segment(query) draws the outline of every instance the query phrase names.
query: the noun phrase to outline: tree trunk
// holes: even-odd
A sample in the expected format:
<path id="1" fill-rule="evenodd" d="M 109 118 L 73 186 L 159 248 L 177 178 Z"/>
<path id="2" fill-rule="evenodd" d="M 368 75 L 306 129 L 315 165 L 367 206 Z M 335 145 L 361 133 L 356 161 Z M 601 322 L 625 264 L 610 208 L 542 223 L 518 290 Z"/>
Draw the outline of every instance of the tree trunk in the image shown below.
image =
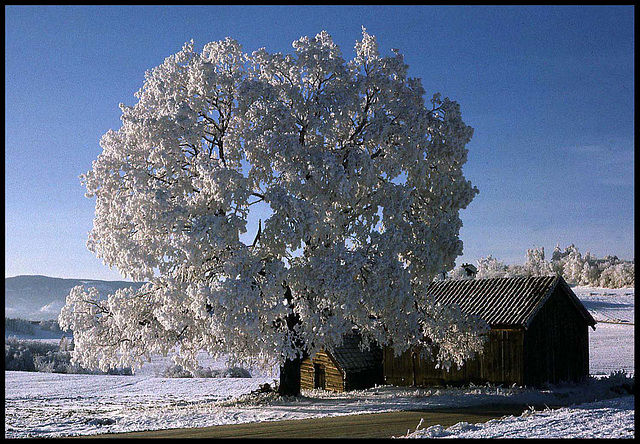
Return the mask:
<path id="1" fill-rule="evenodd" d="M 281 396 L 296 396 L 300 395 L 300 366 L 302 358 L 298 357 L 292 360 L 286 359 L 280 367 L 280 382 L 278 392 Z M 300 319 L 298 315 L 294 313 L 293 308 L 294 304 L 291 290 L 289 286 L 285 284 L 285 297 L 291 312 L 284 318 L 288 329 L 292 334 L 291 339 L 294 349 L 304 350 L 304 346 L 301 340 L 295 333 L 295 327 L 300 323 Z"/>
<path id="2" fill-rule="evenodd" d="M 298 396 L 300 393 L 300 370 L 301 358 L 297 358 L 293 360 L 286 360 L 280 368 L 280 380 L 278 392 L 281 396 Z"/>

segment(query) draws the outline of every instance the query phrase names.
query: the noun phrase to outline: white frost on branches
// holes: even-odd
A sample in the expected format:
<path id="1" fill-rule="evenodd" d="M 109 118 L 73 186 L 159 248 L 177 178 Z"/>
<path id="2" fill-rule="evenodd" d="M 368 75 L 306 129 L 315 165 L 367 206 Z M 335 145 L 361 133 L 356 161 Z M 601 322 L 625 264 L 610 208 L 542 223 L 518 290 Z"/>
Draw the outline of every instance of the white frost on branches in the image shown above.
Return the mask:
<path id="1" fill-rule="evenodd" d="M 554 250 L 550 261 L 545 260 L 544 247 L 527 249 L 525 265 L 514 264 L 507 265 L 491 256 L 481 257 L 477 262 L 477 273 L 475 279 L 520 276 L 538 276 L 561 275 L 569 284 L 609 288 L 618 288 L 631 287 L 635 286 L 634 262 L 622 260 L 615 256 L 608 255 L 601 259 L 597 258 L 588 251 L 583 257 L 575 245 L 571 244 L 563 250 L 557 245 Z M 457 267 L 448 273 L 447 277 L 452 279 L 469 278 L 462 267 Z"/>
<path id="2" fill-rule="evenodd" d="M 563 250 L 557 245 L 554 250 L 551 263 L 552 267 L 556 273 L 562 274 L 568 282 L 578 285 L 585 285 L 608 288 L 617 288 L 632 287 L 635 285 L 634 262 L 622 260 L 615 256 L 608 255 L 601 259 L 597 258 L 588 251 L 583 257 L 577 248 L 573 243 Z"/>
<path id="3" fill-rule="evenodd" d="M 327 32 L 294 41 L 292 54 L 270 53 L 263 48 L 247 55 L 233 38 L 207 44 L 198 53 L 192 41 L 147 74 L 133 106 L 122 105 L 122 128 L 103 135 L 101 153 L 82 179 L 88 196 L 96 199 L 94 225 L 88 240 L 89 250 L 130 279 L 150 282 L 138 291 L 121 291 L 100 302 L 94 290 L 73 289 L 59 318 L 61 325 L 74 331 L 76 361 L 92 367 L 138 366 L 153 353 L 177 353 L 176 361 L 188 369 L 197 367 L 196 354 L 203 349 L 214 356 L 227 355 L 240 362 L 258 358 L 277 363 L 341 343 L 343 335 L 356 325 L 365 339 L 393 345 L 398 353 L 423 340 L 425 332 L 437 346 L 442 364 L 458 363 L 480 349 L 479 326 L 453 309 L 446 310 L 425 299 L 427 285 L 440 270 L 452 268 L 461 251 L 459 210 L 469 205 L 477 191 L 462 174 L 472 129 L 462 122 L 459 104 L 437 94 L 425 105 L 421 80 L 408 77 L 408 67 L 397 50 L 391 57 L 381 55 L 375 38 L 364 30 L 352 60 L 346 61 Z M 269 205 L 251 244 L 241 241 L 253 204 Z"/>
<path id="4" fill-rule="evenodd" d="M 477 270 L 476 278 L 480 279 L 485 278 L 504 277 L 508 277 L 508 267 L 502 262 L 490 255 L 489 256 L 480 258 L 477 262 Z"/>

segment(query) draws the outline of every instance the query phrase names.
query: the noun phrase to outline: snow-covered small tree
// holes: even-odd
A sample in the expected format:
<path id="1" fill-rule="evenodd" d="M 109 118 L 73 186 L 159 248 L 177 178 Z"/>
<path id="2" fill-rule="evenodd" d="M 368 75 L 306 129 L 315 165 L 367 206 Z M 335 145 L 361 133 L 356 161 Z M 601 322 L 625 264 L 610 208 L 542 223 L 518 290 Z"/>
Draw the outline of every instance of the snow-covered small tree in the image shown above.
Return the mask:
<path id="1" fill-rule="evenodd" d="M 633 262 L 626 261 L 617 265 L 616 266 L 616 272 L 617 278 L 616 280 L 617 288 L 634 288 L 635 284 L 635 267 Z"/>
<path id="2" fill-rule="evenodd" d="M 563 276 L 566 281 L 573 284 L 578 284 L 580 281 L 584 263 L 582 256 L 577 247 L 573 244 L 565 249 L 565 253 L 563 259 Z"/>
<path id="3" fill-rule="evenodd" d="M 506 277 L 508 273 L 508 266 L 491 255 L 481 258 L 477 260 L 477 269 L 478 271 L 476 276 L 478 279 L 485 278 L 489 278 Z"/>
<path id="4" fill-rule="evenodd" d="M 551 266 L 555 273 L 562 276 L 568 283 L 575 284 L 585 283 L 584 280 L 585 276 L 590 274 L 594 271 L 585 266 L 591 260 L 595 262 L 595 258 L 588 253 L 584 259 L 575 244 L 571 244 L 563 250 L 557 244 L 552 255 Z"/>
<path id="5" fill-rule="evenodd" d="M 597 264 L 597 258 L 591 254 L 589 250 L 587 253 L 582 257 L 583 263 L 582 270 L 579 281 L 579 285 L 597 285 L 599 278 L 601 272 L 600 271 Z"/>
<path id="6" fill-rule="evenodd" d="M 457 279 L 475 279 L 477 274 L 477 268 L 471 264 L 464 263 L 449 272 L 444 274 L 442 278 L 436 276 L 436 280 Z"/>
<path id="7" fill-rule="evenodd" d="M 526 277 L 530 275 L 528 273 L 523 264 L 512 264 L 507 266 L 507 272 L 505 276 L 506 277 Z"/>
<path id="8" fill-rule="evenodd" d="M 609 266 L 602 271 L 597 282 L 597 286 L 608 288 L 617 288 L 617 279 L 615 266 Z"/>
<path id="9" fill-rule="evenodd" d="M 459 266 L 450 271 L 446 273 L 445 280 L 448 279 L 471 279 L 471 278 L 461 266 Z"/>
<path id="10" fill-rule="evenodd" d="M 153 353 L 176 353 L 175 362 L 187 369 L 196 369 L 198 351 L 227 356 L 240 363 L 258 357 L 280 364 L 281 394 L 296 394 L 299 390 L 299 359 L 341 343 L 344 334 L 357 327 L 364 340 L 392 345 L 398 353 L 422 341 L 428 335 L 444 364 L 461 362 L 480 347 L 475 324 L 453 310 L 446 315 L 426 295 L 426 287 L 440 270 L 452 268 L 461 251 L 459 210 L 469 205 L 477 191 L 462 174 L 472 129 L 462 122 L 459 104 L 437 94 L 426 104 L 420 79 L 410 78 L 401 53 L 381 56 L 376 39 L 363 29 L 362 40 L 355 44 L 355 57 L 347 62 L 327 32 L 293 42 L 293 54 L 270 53 L 264 48 L 247 55 L 233 38 L 208 44 L 198 53 L 191 42 L 148 73 L 135 105 L 122 107 L 122 127 L 102 136 L 102 152 L 83 178 L 88 197 L 96 197 L 95 223 L 88 240 L 89 249 L 128 278 L 150 282 L 139 290 L 121 290 L 100 301 L 95 290 L 73 289 L 59 318 L 61 326 L 74 330 L 74 359 L 84 366 L 138 366 Z M 266 207 L 251 242 L 242 241 L 253 207 Z"/>
<path id="11" fill-rule="evenodd" d="M 606 288 L 616 288 L 633 287 L 635 282 L 634 271 L 634 263 L 621 262 L 616 264 L 610 264 L 603 269 L 597 281 L 591 284 Z"/>
<path id="12" fill-rule="evenodd" d="M 526 255 L 526 260 L 524 266 L 524 271 L 527 276 L 546 276 L 554 273 L 550 264 L 550 263 L 545 260 L 544 246 L 539 248 L 528 249 Z"/>

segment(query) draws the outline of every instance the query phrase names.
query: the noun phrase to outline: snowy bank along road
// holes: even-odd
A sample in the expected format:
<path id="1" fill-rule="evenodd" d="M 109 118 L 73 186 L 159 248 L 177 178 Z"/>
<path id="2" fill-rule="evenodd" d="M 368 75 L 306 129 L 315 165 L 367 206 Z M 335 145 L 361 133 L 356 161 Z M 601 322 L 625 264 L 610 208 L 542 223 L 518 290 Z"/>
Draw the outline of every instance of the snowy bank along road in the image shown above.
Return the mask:
<path id="1" fill-rule="evenodd" d="M 484 422 L 510 414 L 519 415 L 529 406 L 505 404 L 503 405 L 486 405 L 471 407 L 446 408 L 422 411 L 403 411 L 337 416 L 309 419 L 260 422 L 261 423 L 233 424 L 199 428 L 170 429 L 119 434 L 110 434 L 90 435 L 99 438 L 272 438 L 376 438 L 387 438 L 400 437 L 411 432 L 419 424 L 423 427 L 430 425 L 454 426 L 460 422 Z"/>
<path id="2" fill-rule="evenodd" d="M 561 438 L 635 438 L 634 419 L 635 415 L 634 402 L 634 396 L 627 396 L 608 400 L 582 404 L 568 408 L 548 409 L 541 411 L 525 411 L 521 416 L 510 416 L 495 420 L 491 420 L 485 423 L 473 424 L 463 421 L 449 427 L 440 424 L 424 428 L 417 427 L 415 431 L 407 435 L 408 438 Z"/>
<path id="3" fill-rule="evenodd" d="M 515 405 L 463 407 L 455 409 L 438 409 L 420 412 L 408 411 L 299 420 L 227 425 L 190 429 L 172 429 L 144 432 L 92 435 L 99 438 L 254 438 L 338 438 L 342 437 L 359 438 L 390 438 L 394 437 L 417 438 L 634 438 L 634 396 L 628 396 L 604 401 L 583 404 L 571 408 L 547 409 L 540 411 L 527 407 L 521 415 L 523 407 Z"/>
<path id="4" fill-rule="evenodd" d="M 185 428 L 195 428 L 234 424 L 251 425 L 259 422 L 309 419 L 390 412 L 461 408 L 492 405 L 566 406 L 546 413 L 544 409 L 510 412 L 508 417 L 484 423 L 471 417 L 452 423 L 424 423 L 418 427 L 419 420 L 401 431 L 403 436 L 410 430 L 416 437 L 481 436 L 505 436 L 510 429 L 520 437 L 557 437 L 561 436 L 606 437 L 634 436 L 634 396 L 620 398 L 624 393 L 611 392 L 606 378 L 591 380 L 589 384 L 542 390 L 490 386 L 438 389 L 422 389 L 385 386 L 345 393 L 310 391 L 295 399 L 281 399 L 271 394 L 251 395 L 262 384 L 272 382 L 275 375 L 252 372 L 253 378 L 165 378 L 157 376 L 171 361 L 158 357 L 134 376 L 86 375 L 5 371 L 5 438 L 53 437 Z M 573 288 L 600 323 L 590 334 L 590 374 L 603 376 L 619 370 L 634 373 L 633 289 L 614 290 Z M 202 366 L 225 368 L 225 362 L 203 361 Z M 565 428 L 566 418 L 576 418 L 574 428 Z"/>
<path id="5" fill-rule="evenodd" d="M 557 387 L 553 391 L 516 388 L 476 387 L 437 389 L 421 389 L 384 386 L 361 391 L 334 393 L 319 391 L 304 392 L 302 398 L 282 399 L 272 394 L 248 395 L 268 378 L 211 378 L 177 379 L 112 376 L 66 375 L 20 372 L 6 372 L 5 437 L 51 437 L 168 429 L 189 429 L 243 423 L 253 434 L 265 429 L 255 423 L 359 415 L 390 412 L 432 410 L 443 427 L 460 422 L 475 423 L 507 415 L 517 415 L 529 409 L 525 406 L 568 406 L 619 395 L 609 391 L 606 383 L 595 380 L 584 386 Z M 409 421 L 399 429 L 392 430 L 392 434 L 404 434 L 418 426 L 420 419 L 416 416 L 398 415 Z M 621 420 L 631 421 L 625 428 L 633 427 L 632 400 Z M 358 434 L 357 423 L 347 417 L 349 433 Z M 21 383 L 27 385 L 31 394 L 25 396 L 25 389 L 15 388 Z M 602 416 L 611 416 L 612 409 L 602 411 Z M 384 424 L 384 418 L 378 418 L 377 428 Z M 450 411 L 446 415 L 437 412 L 444 409 Z M 482 413 L 485 408 L 490 414 Z"/>

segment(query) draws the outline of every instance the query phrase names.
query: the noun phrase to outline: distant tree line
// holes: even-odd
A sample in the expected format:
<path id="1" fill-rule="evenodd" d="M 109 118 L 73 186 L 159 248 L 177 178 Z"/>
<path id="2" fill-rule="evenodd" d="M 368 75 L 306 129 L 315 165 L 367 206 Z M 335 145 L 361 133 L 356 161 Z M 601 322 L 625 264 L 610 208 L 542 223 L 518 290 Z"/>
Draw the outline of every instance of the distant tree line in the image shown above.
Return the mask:
<path id="1" fill-rule="evenodd" d="M 241 367 L 231 367 L 224 369 L 214 369 L 206 367 L 198 366 L 195 371 L 188 370 L 177 364 L 166 367 L 161 376 L 168 378 L 247 378 L 251 378 L 251 375 L 249 371 Z"/>
<path id="2" fill-rule="evenodd" d="M 73 337 L 66 336 L 60 329 L 57 320 L 35 321 L 18 318 L 5 318 L 5 371 L 21 371 L 74 374 L 117 375 L 132 375 L 132 369 L 128 367 L 112 369 L 105 371 L 84 368 L 76 363 L 72 363 L 72 352 L 74 348 Z M 241 367 L 234 366 L 223 369 L 215 369 L 198 366 L 195 371 L 190 371 L 179 365 L 169 365 L 160 376 L 170 378 L 251 378 L 249 371 Z M 35 339 L 20 339 L 13 335 L 18 334 L 35 336 L 36 332 L 36 326 L 43 330 L 48 330 L 59 333 L 61 338 L 58 344 Z"/>
<path id="3" fill-rule="evenodd" d="M 11 332 L 32 335 L 35 333 L 35 329 L 34 324 L 30 321 L 24 319 L 18 318 L 9 318 L 5 317 L 5 331 L 9 331 Z"/>
<path id="4" fill-rule="evenodd" d="M 20 339 L 10 336 L 5 338 L 5 371 L 9 370 L 22 371 L 56 373 L 79 374 L 105 374 L 132 375 L 131 368 L 126 368 L 114 369 L 107 372 L 103 372 L 98 370 L 89 370 L 71 362 L 71 353 L 73 349 L 73 341 L 63 336 L 58 344 L 51 343 L 35 340 L 28 340 Z"/>
<path id="5" fill-rule="evenodd" d="M 508 265 L 490 255 L 479 259 L 474 270 L 470 272 L 469 263 L 456 268 L 445 275 L 445 279 L 459 279 L 528 276 L 536 276 L 557 275 L 562 276 L 567 283 L 577 285 L 610 288 L 620 288 L 635 287 L 634 261 L 621 260 L 616 256 L 607 255 L 603 258 L 597 258 L 588 251 L 583 256 L 575 245 L 571 244 L 563 250 L 557 244 L 550 260 L 546 260 L 544 247 L 528 249 L 526 255 L 526 262 L 522 265 L 518 264 Z"/>
<path id="6" fill-rule="evenodd" d="M 54 319 L 50 320 L 33 321 L 20 318 L 9 318 L 5 317 L 5 331 L 8 332 L 25 334 L 30 335 L 34 335 L 36 331 L 35 329 L 37 324 L 40 330 L 44 330 L 62 334 L 62 331 L 59 326 L 58 321 Z"/>

